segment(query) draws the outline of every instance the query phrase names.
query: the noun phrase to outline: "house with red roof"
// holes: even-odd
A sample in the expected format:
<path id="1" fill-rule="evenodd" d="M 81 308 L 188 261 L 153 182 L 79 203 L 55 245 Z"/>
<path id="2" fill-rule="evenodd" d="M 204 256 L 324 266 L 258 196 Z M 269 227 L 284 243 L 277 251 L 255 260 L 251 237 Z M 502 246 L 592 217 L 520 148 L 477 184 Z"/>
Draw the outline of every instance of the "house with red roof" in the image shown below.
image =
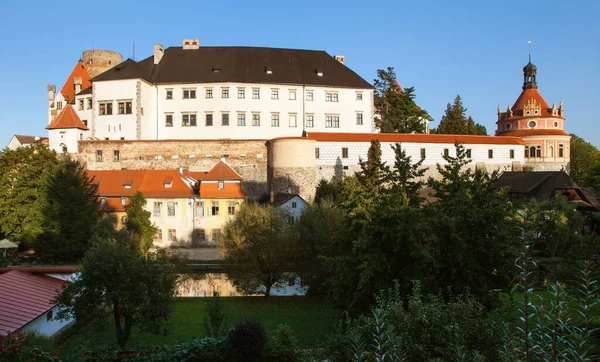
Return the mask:
<path id="1" fill-rule="evenodd" d="M 84 124 L 71 104 L 66 104 L 58 115 L 46 128 L 49 132 L 49 144 L 50 148 L 58 153 L 78 153 L 78 141 L 85 139 L 89 136 L 90 131 L 86 124 Z"/>
<path id="2" fill-rule="evenodd" d="M 224 161 L 220 161 L 209 170 L 202 172 L 192 172 L 180 170 L 112 170 L 88 171 L 88 175 L 96 185 L 99 202 L 99 208 L 112 218 L 116 228 L 123 228 L 126 223 L 126 211 L 131 197 L 139 190 L 147 200 L 146 210 L 151 212 L 151 220 L 157 229 L 153 243 L 159 247 L 165 247 L 187 245 L 215 244 L 221 229 L 228 220 L 233 217 L 246 198 L 242 185 L 242 177 Z"/>
<path id="3" fill-rule="evenodd" d="M 56 320 L 58 309 L 53 301 L 68 282 L 64 280 L 40 273 L 24 270 L 12 270 L 0 274 L 0 339 L 8 334 L 23 331 L 36 331 L 47 336 L 52 336 L 70 324 L 73 320 Z"/>

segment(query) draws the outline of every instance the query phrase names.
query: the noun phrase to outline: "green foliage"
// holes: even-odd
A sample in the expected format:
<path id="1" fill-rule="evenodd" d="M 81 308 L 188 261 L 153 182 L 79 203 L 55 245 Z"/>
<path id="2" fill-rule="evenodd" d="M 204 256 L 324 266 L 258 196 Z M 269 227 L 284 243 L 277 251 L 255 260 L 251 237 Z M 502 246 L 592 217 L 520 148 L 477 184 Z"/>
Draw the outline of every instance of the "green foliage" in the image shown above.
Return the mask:
<path id="1" fill-rule="evenodd" d="M 221 297 L 217 294 L 213 295 L 211 303 L 209 305 L 207 313 L 204 318 L 204 324 L 207 336 L 214 337 L 221 337 L 225 335 L 226 323 L 225 314 L 223 308 Z"/>
<path id="2" fill-rule="evenodd" d="M 249 294 L 256 293 L 260 288 L 264 288 L 265 297 L 268 297 L 274 284 L 285 280 L 286 273 L 294 270 L 293 264 L 296 260 L 297 251 L 297 244 L 293 225 L 286 221 L 286 217 L 271 206 L 266 206 L 250 203 L 244 203 L 235 218 L 226 224 L 218 242 L 226 263 L 233 265 L 229 272 L 235 286 Z"/>
<path id="3" fill-rule="evenodd" d="M 445 113 L 443 116 L 437 129 L 431 131 L 432 133 L 443 134 L 457 134 L 488 135 L 485 126 L 475 123 L 471 116 L 467 117 L 466 116 L 467 109 L 463 105 L 461 97 L 457 95 L 452 104 L 448 103 Z"/>
<path id="4" fill-rule="evenodd" d="M 0 239 L 8 238 L 14 241 L 24 241 L 29 243 L 37 237 L 42 231 L 43 213 L 39 205 L 44 193 L 43 183 L 47 175 L 51 173 L 58 160 L 55 152 L 40 144 L 29 147 L 21 147 L 14 150 L 6 149 L 0 153 Z"/>
<path id="5" fill-rule="evenodd" d="M 127 230 L 131 232 L 137 241 L 140 249 L 145 255 L 151 247 L 153 242 L 153 237 L 156 232 L 156 229 L 150 220 L 151 212 L 145 210 L 146 203 L 146 199 L 140 191 L 138 191 L 131 197 L 129 206 L 127 208 L 127 220 L 126 224 Z"/>
<path id="6" fill-rule="evenodd" d="M 320 204 L 323 202 L 331 202 L 336 203 L 340 200 L 341 194 L 342 184 L 342 180 L 335 177 L 330 181 L 323 179 L 321 179 L 317 185 L 316 190 L 314 202 L 316 204 Z"/>
<path id="7" fill-rule="evenodd" d="M 300 352 L 298 349 L 298 343 L 293 331 L 287 324 L 280 324 L 277 328 L 271 338 L 267 347 L 264 360 L 266 361 L 279 362 L 293 362 L 300 361 L 301 357 Z"/>
<path id="8" fill-rule="evenodd" d="M 234 328 L 229 331 L 227 338 L 228 344 L 238 361 L 245 361 L 252 362 L 261 360 L 267 344 L 267 336 L 261 321 L 254 319 L 245 319 L 237 322 Z"/>
<path id="9" fill-rule="evenodd" d="M 593 145 L 574 134 L 571 134 L 570 153 L 570 158 L 569 173 L 573 180 L 580 186 L 591 186 L 596 188 L 596 190 L 600 190 L 598 179 L 600 176 L 600 151 Z"/>
<path id="10" fill-rule="evenodd" d="M 378 116 L 375 119 L 375 123 L 382 133 L 409 133 L 413 132 L 422 133 L 424 130 L 424 120 L 430 118 L 427 112 L 418 107 L 415 102 L 415 94 L 414 87 L 407 88 L 403 90 L 400 88 L 396 80 L 396 75 L 393 67 L 389 67 L 385 70 L 381 69 L 377 71 L 378 78 L 374 80 L 374 100 L 375 112 Z"/>
<path id="11" fill-rule="evenodd" d="M 84 165 L 79 161 L 67 157 L 60 160 L 52 172 L 45 174 L 43 182 L 43 196 L 40 203 L 43 214 L 42 226 L 44 231 L 36 240 L 34 248 L 44 260 L 71 262 L 80 259 L 89 247 L 89 241 L 94 227 L 100 219 L 95 193 L 96 187 L 88 177 Z"/>
<path id="12" fill-rule="evenodd" d="M 48 337 L 43 336 L 36 332 L 31 332 L 27 333 L 23 332 L 18 332 L 16 333 L 10 333 L 0 339 L 0 362 L 27 362 L 31 361 L 42 362 L 52 362 L 59 360 L 43 350 L 39 345 L 47 344 Z"/>
<path id="13" fill-rule="evenodd" d="M 57 298 L 59 309 L 58 318 L 65 318 L 75 316 L 79 324 L 94 321 L 104 321 L 108 315 L 112 314 L 116 331 L 117 344 L 122 348 L 126 345 L 133 327 L 158 333 L 165 332 L 164 326 L 170 315 L 170 307 L 175 288 L 176 276 L 174 268 L 167 255 L 162 252 L 145 256 L 131 246 L 118 243 L 113 240 L 101 240 L 89 249 L 79 269 L 79 275 Z"/>

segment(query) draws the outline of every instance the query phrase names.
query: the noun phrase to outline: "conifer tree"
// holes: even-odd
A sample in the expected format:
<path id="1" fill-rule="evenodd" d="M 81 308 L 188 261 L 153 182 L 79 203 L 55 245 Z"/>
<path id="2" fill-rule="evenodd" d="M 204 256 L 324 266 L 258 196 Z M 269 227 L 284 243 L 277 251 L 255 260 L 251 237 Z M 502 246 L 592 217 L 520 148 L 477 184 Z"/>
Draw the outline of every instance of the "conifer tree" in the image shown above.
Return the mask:
<path id="1" fill-rule="evenodd" d="M 471 116 L 467 117 L 466 116 L 467 109 L 463 105 L 460 95 L 457 95 L 452 104 L 448 103 L 445 113 L 441 120 L 438 128 L 431 133 L 444 134 L 458 134 L 465 135 L 469 134 L 476 135 L 486 135 L 487 133 L 485 126 L 475 123 Z"/>

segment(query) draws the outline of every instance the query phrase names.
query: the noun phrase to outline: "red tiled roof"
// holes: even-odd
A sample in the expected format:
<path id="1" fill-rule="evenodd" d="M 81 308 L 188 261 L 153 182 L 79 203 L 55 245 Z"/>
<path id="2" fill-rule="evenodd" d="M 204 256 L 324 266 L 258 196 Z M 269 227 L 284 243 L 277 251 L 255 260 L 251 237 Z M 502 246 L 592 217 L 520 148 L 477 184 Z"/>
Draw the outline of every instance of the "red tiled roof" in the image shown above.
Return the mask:
<path id="1" fill-rule="evenodd" d="M 219 161 L 203 178 L 202 180 L 242 180 L 242 178 L 239 174 L 223 161 Z"/>
<path id="2" fill-rule="evenodd" d="M 75 66 L 71 73 L 65 82 L 60 92 L 64 97 L 67 103 L 73 103 L 75 99 L 75 90 L 74 77 L 80 77 L 82 81 L 81 90 L 88 89 L 86 88 L 91 87 L 90 76 L 81 59 Z"/>
<path id="3" fill-rule="evenodd" d="M 523 140 L 517 137 L 493 136 L 460 135 L 422 134 L 377 133 L 321 133 L 315 132 L 307 134 L 307 138 L 322 142 L 369 142 L 372 140 L 378 140 L 381 142 L 434 143 L 442 143 L 453 144 L 457 142 L 464 144 L 503 144 L 524 145 Z"/>
<path id="4" fill-rule="evenodd" d="M 61 292 L 62 286 L 67 284 L 67 282 L 44 275 L 32 274 L 14 270 L 0 275 L 0 318 L 0 337 L 10 332 L 15 332 L 38 317 L 54 307 L 52 300 Z"/>
<path id="5" fill-rule="evenodd" d="M 126 205 L 122 205 L 121 198 L 119 197 L 112 197 L 114 198 L 107 197 L 109 198 L 105 198 L 105 202 L 103 206 L 101 203 L 98 203 L 98 209 L 102 211 L 111 212 L 124 212 L 126 211 L 125 207 L 130 204 L 129 203 L 129 198 L 126 202 Z"/>
<path id="6" fill-rule="evenodd" d="M 502 119 L 513 119 L 527 117 L 548 117 L 565 118 L 559 115 L 552 115 L 551 108 L 536 88 L 525 88 L 521 93 L 511 108 L 513 114 L 510 118 L 508 112 L 502 113 Z M 540 114 L 536 114 L 524 115 L 523 109 L 528 102 L 533 100 L 541 109 Z"/>
<path id="7" fill-rule="evenodd" d="M 222 190 L 218 190 L 218 182 L 201 182 L 199 188 L 199 197 L 203 199 L 226 198 L 232 199 L 236 198 L 240 198 L 244 199 L 246 196 L 241 186 L 241 182 L 225 182 Z"/>
<path id="8" fill-rule="evenodd" d="M 75 273 L 78 267 L 73 265 L 74 266 L 42 267 L 10 267 L 0 268 L 0 273 L 3 273 L 15 270 L 17 271 L 29 273 L 57 274 Z"/>
<path id="9" fill-rule="evenodd" d="M 570 136 L 562 130 L 558 129 L 527 129 L 525 130 L 511 130 L 500 132 L 498 137 L 504 137 L 508 136 L 513 137 L 538 136 L 546 136 L 550 135 L 565 136 Z"/>
<path id="10" fill-rule="evenodd" d="M 43 141 L 45 138 L 47 141 L 47 137 L 41 137 L 25 135 L 19 135 L 15 134 L 14 137 L 22 144 L 32 144 L 36 142 L 37 141 Z"/>
<path id="11" fill-rule="evenodd" d="M 74 128 L 84 130 L 89 130 L 88 126 L 85 126 L 71 105 L 66 105 L 56 118 L 52 122 L 52 123 L 45 128 L 49 130 L 58 129 L 72 129 Z"/>
<path id="12" fill-rule="evenodd" d="M 178 198 L 183 197 L 185 198 L 193 196 L 193 190 L 183 180 L 178 170 L 107 170 L 105 171 L 88 171 L 88 177 L 93 178 L 94 182 L 98 184 L 97 195 L 100 197 L 107 197 L 107 203 L 109 208 L 121 209 L 120 200 L 119 205 L 115 205 L 108 198 L 113 197 L 132 197 L 138 190 L 147 198 Z M 131 187 L 127 189 L 123 186 L 127 183 L 131 183 Z M 165 183 L 170 184 L 170 187 L 166 187 Z"/>

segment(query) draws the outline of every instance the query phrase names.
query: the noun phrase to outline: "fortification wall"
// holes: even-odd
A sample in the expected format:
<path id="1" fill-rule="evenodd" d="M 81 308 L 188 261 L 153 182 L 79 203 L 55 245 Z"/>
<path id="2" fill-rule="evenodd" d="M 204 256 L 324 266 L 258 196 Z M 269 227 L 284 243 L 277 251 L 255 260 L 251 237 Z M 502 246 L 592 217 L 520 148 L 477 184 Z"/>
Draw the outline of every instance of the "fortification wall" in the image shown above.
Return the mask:
<path id="1" fill-rule="evenodd" d="M 181 168 L 191 171 L 207 171 L 223 157 L 243 178 L 243 186 L 249 198 L 258 199 L 268 194 L 267 177 L 267 148 L 266 141 L 260 140 L 212 140 L 208 141 L 200 140 L 146 141 L 91 140 L 79 142 L 79 153 L 75 155 L 84 162 L 89 170 L 150 169 L 174 169 Z M 118 150 L 118 161 L 114 156 Z"/>
<path id="2" fill-rule="evenodd" d="M 293 193 L 298 194 L 307 201 L 311 201 L 314 197 L 317 183 L 317 171 L 315 155 L 315 149 L 316 141 L 310 139 L 297 137 L 277 139 L 269 141 L 269 152 L 268 156 L 270 195 L 272 200 L 276 193 Z"/>
<path id="3" fill-rule="evenodd" d="M 82 60 L 88 72 L 92 78 L 115 66 L 123 61 L 123 58 L 121 54 L 115 51 L 98 49 L 91 50 L 87 50 L 82 53 Z"/>

